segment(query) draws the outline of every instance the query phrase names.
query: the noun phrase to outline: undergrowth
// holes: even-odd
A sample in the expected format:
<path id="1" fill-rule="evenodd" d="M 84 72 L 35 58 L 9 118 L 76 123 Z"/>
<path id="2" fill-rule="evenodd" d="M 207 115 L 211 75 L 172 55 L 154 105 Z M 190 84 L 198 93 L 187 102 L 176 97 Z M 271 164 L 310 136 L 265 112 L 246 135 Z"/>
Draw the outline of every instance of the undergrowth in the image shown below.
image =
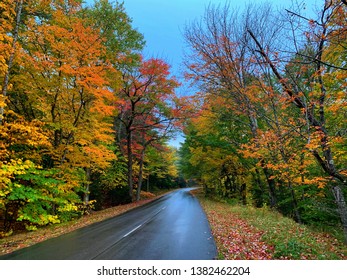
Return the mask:
<path id="1" fill-rule="evenodd" d="M 333 235 L 326 232 L 317 231 L 307 226 L 298 224 L 291 219 L 267 208 L 256 208 L 248 206 L 236 205 L 231 205 L 227 203 L 205 198 L 203 195 L 197 195 L 209 219 L 219 252 L 219 258 L 224 259 L 301 259 L 336 260 L 343 259 L 347 259 L 347 246 Z"/>

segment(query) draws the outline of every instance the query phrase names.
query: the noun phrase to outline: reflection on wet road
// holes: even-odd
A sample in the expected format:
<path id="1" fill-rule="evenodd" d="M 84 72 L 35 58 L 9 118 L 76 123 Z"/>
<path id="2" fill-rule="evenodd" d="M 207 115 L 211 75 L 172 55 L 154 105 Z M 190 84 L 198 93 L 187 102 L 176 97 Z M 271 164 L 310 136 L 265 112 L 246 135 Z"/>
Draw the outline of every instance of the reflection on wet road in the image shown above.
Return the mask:
<path id="1" fill-rule="evenodd" d="M 189 189 L 181 189 L 143 206 L 130 211 L 121 215 L 77 230 L 72 232 L 37 244 L 0 257 L 0 259 L 36 259 L 40 260 L 49 259 L 74 259 L 78 260 L 93 259 L 102 259 L 106 260 L 116 259 L 139 260 L 180 260 L 184 259 L 191 260 L 214 259 L 217 253 L 214 241 L 205 215 L 197 199 L 189 193 Z"/>

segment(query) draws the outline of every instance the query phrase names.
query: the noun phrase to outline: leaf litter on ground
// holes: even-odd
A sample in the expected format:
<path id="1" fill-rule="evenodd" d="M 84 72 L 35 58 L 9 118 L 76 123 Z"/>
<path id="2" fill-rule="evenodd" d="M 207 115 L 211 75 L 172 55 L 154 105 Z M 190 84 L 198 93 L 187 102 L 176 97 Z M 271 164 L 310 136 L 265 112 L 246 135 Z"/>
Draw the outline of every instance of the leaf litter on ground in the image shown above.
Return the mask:
<path id="1" fill-rule="evenodd" d="M 304 225 L 298 224 L 291 219 L 283 216 L 277 212 L 266 209 L 258 209 L 250 206 L 234 205 L 218 201 L 212 199 L 208 199 L 198 192 L 193 192 L 199 199 L 200 203 L 206 212 L 217 247 L 219 253 L 218 258 L 228 260 L 270 260 L 274 259 L 283 260 L 310 260 L 319 259 L 332 260 L 347 259 L 347 247 L 344 243 L 328 233 L 315 231 Z"/>

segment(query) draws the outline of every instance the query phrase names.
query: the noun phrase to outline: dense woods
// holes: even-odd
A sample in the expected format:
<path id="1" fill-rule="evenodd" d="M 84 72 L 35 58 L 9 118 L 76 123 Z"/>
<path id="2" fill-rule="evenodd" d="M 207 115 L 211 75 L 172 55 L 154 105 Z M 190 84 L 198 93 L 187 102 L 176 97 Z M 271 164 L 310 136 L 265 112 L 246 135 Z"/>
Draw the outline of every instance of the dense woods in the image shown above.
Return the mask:
<path id="1" fill-rule="evenodd" d="M 343 0 L 320 0 L 314 13 L 302 4 L 279 10 L 268 4 L 251 4 L 242 9 L 225 6 L 208 6 L 203 17 L 186 26 L 183 35 L 188 46 L 185 60 L 186 78 L 198 91 L 180 98 L 176 93 L 180 83 L 170 72 L 170 67 L 163 59 L 143 57 L 145 38 L 135 29 L 122 4 L 99 0 L 89 7 L 79 0 L 1 0 L 0 8 L 0 236 L 6 236 L 19 229 L 34 230 L 38 227 L 78 218 L 92 209 L 97 210 L 141 199 L 141 191 L 190 185 L 203 186 L 206 196 L 217 197 L 229 202 L 268 208 L 293 219 L 298 223 L 316 226 L 341 228 L 347 242 L 347 41 L 347 6 Z M 169 139 L 181 128 L 186 138 L 178 152 L 167 144 Z"/>
<path id="2" fill-rule="evenodd" d="M 167 145 L 168 137 L 174 132 L 180 105 L 174 91 L 178 84 L 165 61 L 158 59 L 145 59 L 140 55 L 145 43 L 143 36 L 133 28 L 122 4 L 101 0 L 88 7 L 78 0 L 57 0 L 53 1 L 39 0 L 4 0 L 0 5 L 0 179 L 0 200 L 1 234 L 6 235 L 17 229 L 33 230 L 39 226 L 66 221 L 80 216 L 91 209 L 99 209 L 140 199 L 142 182 L 147 181 L 147 188 L 173 187 L 177 176 L 175 165 L 175 151 Z"/>
<path id="3" fill-rule="evenodd" d="M 347 170 L 346 137 L 347 97 L 346 28 L 347 6 L 343 1 L 319 1 L 317 14 L 307 13 L 303 6 L 278 11 L 269 5 L 250 5 L 243 9 L 232 9 L 228 6 L 209 6 L 203 18 L 185 28 L 185 38 L 190 48 L 186 61 L 188 70 L 187 77 L 199 87 L 200 91 L 195 97 L 196 115 L 188 121 L 185 129 L 186 139 L 180 151 L 180 168 L 185 176 L 196 179 L 205 189 L 207 194 L 261 207 L 268 206 L 302 223 L 318 226 L 341 226 L 347 243 L 347 209 L 346 204 Z"/>

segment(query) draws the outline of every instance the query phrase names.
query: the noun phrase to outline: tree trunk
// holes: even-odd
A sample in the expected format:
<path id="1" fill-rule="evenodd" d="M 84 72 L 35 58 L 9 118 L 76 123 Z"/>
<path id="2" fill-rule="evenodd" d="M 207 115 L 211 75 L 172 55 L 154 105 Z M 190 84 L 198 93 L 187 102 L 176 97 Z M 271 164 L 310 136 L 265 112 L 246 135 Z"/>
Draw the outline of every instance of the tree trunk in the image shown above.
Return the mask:
<path id="1" fill-rule="evenodd" d="M 7 91 L 9 83 L 9 81 L 10 71 L 12 67 L 15 54 L 16 46 L 18 39 L 19 24 L 20 24 L 22 10 L 23 4 L 23 0 L 19 0 L 16 4 L 16 19 L 15 26 L 13 31 L 13 35 L 12 48 L 7 67 L 7 70 L 4 76 L 4 78 L 1 93 L 4 99 L 7 95 Z M 0 124 L 1 126 L 3 122 L 4 108 L 2 105 L 0 108 Z"/>
<path id="2" fill-rule="evenodd" d="M 334 196 L 335 200 L 335 202 L 338 208 L 338 212 L 340 217 L 344 233 L 344 241 L 346 245 L 347 243 L 347 209 L 346 202 L 344 198 L 343 192 L 339 186 L 337 185 L 336 185 L 332 187 L 332 192 Z"/>
<path id="3" fill-rule="evenodd" d="M 298 209 L 297 199 L 296 198 L 294 189 L 291 182 L 289 180 L 288 185 L 288 186 L 290 190 L 292 198 L 293 207 L 294 215 L 295 215 L 294 219 L 297 223 L 301 224 L 302 223 L 301 216 Z"/>
<path id="4" fill-rule="evenodd" d="M 269 193 L 270 207 L 273 208 L 276 206 L 277 202 L 276 192 L 275 181 L 271 177 L 270 171 L 261 163 L 262 169 L 265 175 L 266 179 L 269 189 Z"/>
<path id="5" fill-rule="evenodd" d="M 89 168 L 85 168 L 86 180 L 83 196 L 83 201 L 85 209 L 85 211 L 88 215 L 88 211 L 90 208 L 89 204 L 90 198 L 90 189 L 91 173 L 91 169 Z"/>
<path id="6" fill-rule="evenodd" d="M 143 178 L 143 171 L 144 161 L 145 149 L 147 148 L 143 148 L 141 155 L 139 167 L 139 175 L 138 180 L 137 191 L 136 200 L 139 201 L 140 199 L 141 190 L 142 186 Z"/>
<path id="7" fill-rule="evenodd" d="M 250 122 L 250 128 L 253 136 L 255 139 L 257 135 L 258 125 L 257 118 L 253 116 L 255 115 L 253 111 L 251 109 L 250 112 L 249 111 L 248 115 Z"/>
<path id="8" fill-rule="evenodd" d="M 127 180 L 129 191 L 129 198 L 132 203 L 133 199 L 133 163 L 132 144 L 132 132 L 130 131 L 128 131 L 127 136 L 127 159 L 128 157 L 127 164 Z"/>
<path id="9" fill-rule="evenodd" d="M 123 111 L 119 116 L 115 118 L 114 123 L 114 129 L 116 133 L 115 139 L 117 144 L 118 144 L 119 150 L 123 156 L 125 156 L 125 152 L 123 147 L 122 144 L 122 126 L 124 125 L 122 121 L 123 121 L 124 113 Z M 119 121 L 118 126 L 117 128 L 117 120 Z"/>

